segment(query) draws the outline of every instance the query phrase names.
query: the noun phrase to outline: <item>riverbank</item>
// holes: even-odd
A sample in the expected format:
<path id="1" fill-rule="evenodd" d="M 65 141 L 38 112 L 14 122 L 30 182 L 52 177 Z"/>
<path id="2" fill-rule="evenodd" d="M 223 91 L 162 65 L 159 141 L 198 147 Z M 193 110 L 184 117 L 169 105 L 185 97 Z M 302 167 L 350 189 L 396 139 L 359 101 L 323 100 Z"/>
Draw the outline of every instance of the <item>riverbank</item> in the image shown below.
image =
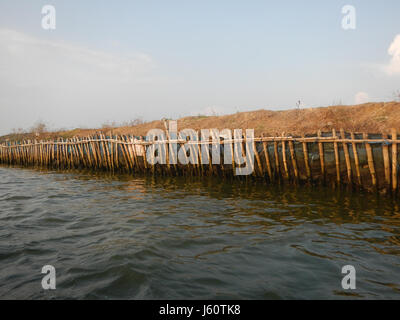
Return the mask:
<path id="1" fill-rule="evenodd" d="M 342 128 L 348 132 L 389 133 L 391 128 L 400 129 L 400 102 L 381 102 L 350 106 L 335 106 L 315 108 L 294 109 L 281 111 L 261 110 L 246 112 L 239 112 L 231 115 L 215 116 L 198 115 L 178 119 L 178 129 L 191 128 L 195 130 L 206 128 L 228 129 L 250 128 L 255 130 L 255 135 L 259 136 L 263 133 L 270 136 L 280 135 L 284 132 L 289 135 L 313 134 L 319 130 L 329 132 L 334 128 Z M 145 136 L 149 130 L 156 128 L 165 129 L 162 119 L 131 126 L 107 126 L 92 129 L 78 128 L 66 131 L 38 132 L 11 134 L 0 137 L 0 142 L 9 141 L 18 141 L 32 139 L 44 139 L 42 140 L 61 138 L 84 137 L 101 133 L 107 135 L 122 135 Z"/>
<path id="2" fill-rule="evenodd" d="M 139 139 L 132 136 L 106 136 L 102 134 L 80 138 L 67 139 L 6 142 L 0 144 L 0 164 L 42 167 L 53 169 L 92 169 L 96 171 L 143 173 L 165 176 L 214 176 L 227 177 L 249 175 L 265 179 L 273 183 L 279 183 L 283 181 L 295 183 L 314 183 L 331 184 L 338 187 L 344 185 L 386 193 L 391 190 L 393 195 L 398 195 L 398 167 L 399 159 L 397 130 L 393 128 L 390 135 L 346 132 L 342 129 L 329 132 L 318 131 L 317 134 L 298 137 L 288 136 L 239 138 L 228 132 L 223 133 L 224 140 L 212 138 L 188 140 L 169 138 L 170 134 L 159 136 L 157 140 Z"/>

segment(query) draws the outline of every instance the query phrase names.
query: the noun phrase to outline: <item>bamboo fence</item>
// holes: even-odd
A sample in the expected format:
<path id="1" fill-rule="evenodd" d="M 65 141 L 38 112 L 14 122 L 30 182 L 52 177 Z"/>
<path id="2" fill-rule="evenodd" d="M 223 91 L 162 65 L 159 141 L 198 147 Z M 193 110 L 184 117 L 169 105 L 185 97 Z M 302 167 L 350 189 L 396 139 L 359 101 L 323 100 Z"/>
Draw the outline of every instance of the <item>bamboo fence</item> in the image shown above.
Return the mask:
<path id="1" fill-rule="evenodd" d="M 262 178 L 269 182 L 312 183 L 329 184 L 333 186 L 350 186 L 374 191 L 397 193 L 398 185 L 398 157 L 397 146 L 399 142 L 396 129 L 392 129 L 390 133 L 374 134 L 341 131 L 323 132 L 319 131 L 314 135 L 295 137 L 285 135 L 270 137 L 264 135 L 253 139 L 254 155 L 254 168 L 251 177 Z M 224 163 L 221 155 L 221 164 L 211 164 L 211 150 L 216 140 L 198 141 L 172 140 L 167 133 L 166 141 L 147 141 L 142 137 L 138 138 L 130 136 L 108 136 L 101 135 L 66 139 L 5 142 L 0 145 L 0 164 L 47 167 L 53 169 L 87 169 L 141 173 L 149 173 L 163 175 L 213 175 L 225 177 L 233 177 L 236 165 L 233 156 L 231 165 Z M 186 165 L 175 163 L 171 164 L 169 159 L 176 156 L 169 147 L 170 144 L 177 144 L 179 150 L 186 142 L 198 148 L 199 152 L 188 157 L 198 156 L 197 164 L 192 162 Z M 164 143 L 165 149 L 166 164 L 150 164 L 146 156 L 147 147 L 156 143 Z M 244 152 L 245 137 L 239 140 L 233 138 L 220 143 L 230 146 L 232 151 L 233 143 L 242 143 Z M 202 163 L 200 145 L 207 145 L 207 153 L 208 163 Z"/>

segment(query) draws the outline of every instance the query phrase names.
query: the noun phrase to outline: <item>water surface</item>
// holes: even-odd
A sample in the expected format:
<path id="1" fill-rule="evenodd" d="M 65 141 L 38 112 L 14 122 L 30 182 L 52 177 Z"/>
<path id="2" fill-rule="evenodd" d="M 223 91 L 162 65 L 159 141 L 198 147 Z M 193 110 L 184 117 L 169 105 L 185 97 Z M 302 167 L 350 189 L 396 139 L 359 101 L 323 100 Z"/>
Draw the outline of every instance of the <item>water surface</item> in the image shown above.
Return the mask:
<path id="1" fill-rule="evenodd" d="M 400 216 L 399 203 L 387 197 L 321 188 L 269 186 L 261 182 L 235 182 L 209 178 L 189 180 L 185 178 L 139 177 L 81 172 L 59 172 L 0 167 L 0 299 L 37 299 L 234 299 L 400 299 Z M 341 267 L 352 264 L 357 270 L 357 289 L 349 291 L 341 288 Z M 46 291 L 41 288 L 42 268 L 46 264 L 54 265 L 57 275 L 57 289 Z"/>

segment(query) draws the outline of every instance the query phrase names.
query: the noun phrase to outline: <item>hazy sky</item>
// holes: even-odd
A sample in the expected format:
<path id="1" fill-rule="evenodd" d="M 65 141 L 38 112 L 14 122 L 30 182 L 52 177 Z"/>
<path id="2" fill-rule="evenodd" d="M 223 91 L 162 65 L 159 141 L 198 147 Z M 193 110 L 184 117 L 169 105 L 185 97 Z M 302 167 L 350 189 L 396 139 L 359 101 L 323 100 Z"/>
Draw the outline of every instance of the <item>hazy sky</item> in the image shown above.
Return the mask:
<path id="1" fill-rule="evenodd" d="M 66 1 L 0 0 L 0 134 L 5 134 L 15 128 L 30 128 L 37 120 L 43 120 L 53 128 L 96 127 L 108 121 L 120 122 L 138 118 L 147 120 L 213 113 L 221 114 L 266 108 L 275 110 L 294 107 L 300 99 L 304 107 L 324 106 L 341 103 L 352 104 L 357 102 L 393 100 L 393 92 L 400 89 L 400 0 L 352 1 L 283 1 L 186 0 L 142 1 Z M 56 8 L 56 30 L 42 29 L 42 7 L 49 4 Z M 356 8 L 356 30 L 342 29 L 342 7 L 348 4 Z"/>

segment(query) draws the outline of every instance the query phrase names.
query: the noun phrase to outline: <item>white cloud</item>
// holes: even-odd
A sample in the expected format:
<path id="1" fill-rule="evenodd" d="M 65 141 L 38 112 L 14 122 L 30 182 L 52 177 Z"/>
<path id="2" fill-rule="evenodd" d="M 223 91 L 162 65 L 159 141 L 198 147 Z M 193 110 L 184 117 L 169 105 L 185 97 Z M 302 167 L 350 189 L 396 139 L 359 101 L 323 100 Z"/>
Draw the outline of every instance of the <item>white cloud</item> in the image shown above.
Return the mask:
<path id="1" fill-rule="evenodd" d="M 385 72 L 390 75 L 399 74 L 400 74 L 400 34 L 398 34 L 394 39 L 390 46 L 388 50 L 388 54 L 392 56 L 390 63 L 384 67 Z"/>
<path id="2" fill-rule="evenodd" d="M 361 104 L 369 102 L 370 98 L 368 94 L 369 93 L 363 92 L 358 92 L 355 96 L 355 104 Z"/>

